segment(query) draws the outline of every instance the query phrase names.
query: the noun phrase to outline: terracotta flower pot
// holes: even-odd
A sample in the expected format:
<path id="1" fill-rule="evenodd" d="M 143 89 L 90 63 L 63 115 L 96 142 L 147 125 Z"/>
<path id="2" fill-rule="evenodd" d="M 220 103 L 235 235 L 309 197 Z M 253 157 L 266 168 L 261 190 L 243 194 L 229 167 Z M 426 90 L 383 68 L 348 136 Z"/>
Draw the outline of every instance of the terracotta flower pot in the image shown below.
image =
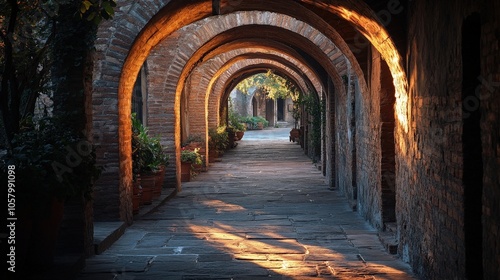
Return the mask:
<path id="1" fill-rule="evenodd" d="M 209 149 L 209 162 L 211 163 L 215 162 L 215 160 L 218 156 L 218 154 L 216 150 L 215 149 L 211 149 L 210 151 Z"/>
<path id="2" fill-rule="evenodd" d="M 189 162 L 182 162 L 181 165 L 181 182 L 189 182 L 191 177 L 191 163 Z"/>
<path id="3" fill-rule="evenodd" d="M 203 164 L 192 164 L 192 168 L 194 172 L 198 173 L 203 171 Z"/>
<path id="4" fill-rule="evenodd" d="M 166 169 L 163 165 L 160 170 L 160 171 L 155 173 L 156 176 L 155 181 L 155 186 L 153 190 L 153 199 L 160 197 L 161 195 Z"/>
<path id="5" fill-rule="evenodd" d="M 236 136 L 240 141 L 242 139 L 244 135 L 244 131 L 238 131 L 236 132 Z"/>
<path id="6" fill-rule="evenodd" d="M 141 173 L 142 198 L 143 204 L 148 205 L 152 204 L 153 196 L 153 191 L 155 187 L 156 178 L 156 174 L 151 172 L 146 172 L 148 173 Z"/>
<path id="7" fill-rule="evenodd" d="M 142 205 L 142 191 L 141 180 L 139 176 L 133 183 L 133 193 L 132 198 L 133 210 L 133 214 L 135 214 L 139 213 L 140 206 Z"/>
<path id="8" fill-rule="evenodd" d="M 295 128 L 290 131 L 290 142 L 295 142 L 300 136 L 300 130 Z"/>

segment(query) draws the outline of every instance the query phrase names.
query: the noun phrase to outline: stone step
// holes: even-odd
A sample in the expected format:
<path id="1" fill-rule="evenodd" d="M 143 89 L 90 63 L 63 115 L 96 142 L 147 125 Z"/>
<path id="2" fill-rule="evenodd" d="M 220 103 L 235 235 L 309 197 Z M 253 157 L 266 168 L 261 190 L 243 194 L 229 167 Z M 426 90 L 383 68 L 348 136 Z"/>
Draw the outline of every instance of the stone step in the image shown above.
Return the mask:
<path id="1" fill-rule="evenodd" d="M 381 242 L 384 247 L 388 253 L 393 254 L 397 254 L 399 241 L 396 238 L 396 223 L 386 223 L 385 226 L 385 231 L 379 232 L 378 235 Z"/>
<path id="2" fill-rule="evenodd" d="M 391 233 L 384 232 L 380 232 L 379 234 L 379 238 L 384 247 L 388 253 L 393 254 L 397 254 L 398 246 L 398 242 L 395 238 L 395 237 L 396 236 Z"/>

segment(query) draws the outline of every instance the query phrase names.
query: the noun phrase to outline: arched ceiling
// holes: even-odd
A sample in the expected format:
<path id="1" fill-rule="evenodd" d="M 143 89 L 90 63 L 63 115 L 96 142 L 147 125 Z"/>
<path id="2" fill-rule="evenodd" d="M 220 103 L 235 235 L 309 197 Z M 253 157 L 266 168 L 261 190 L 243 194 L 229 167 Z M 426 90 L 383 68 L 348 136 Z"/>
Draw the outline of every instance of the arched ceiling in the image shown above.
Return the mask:
<path id="1" fill-rule="evenodd" d="M 367 4 L 361 1 L 311 1 L 306 0 L 293 2 L 283 0 L 269 1 L 216 1 L 180 1 L 172 0 L 155 14 L 142 30 L 133 45 L 130 53 L 135 53 L 136 59 L 126 60 L 124 69 L 129 69 L 127 63 L 135 63 L 143 61 L 152 48 L 173 32 L 196 21 L 208 18 L 212 15 L 221 15 L 233 13 L 237 11 L 259 11 L 277 12 L 288 15 L 318 27 L 322 34 L 335 41 L 342 51 L 342 55 L 346 55 L 359 74 L 360 68 L 352 53 L 345 42 L 332 26 L 311 10 L 305 9 L 305 5 L 309 5 L 340 19 L 348 23 L 370 40 L 388 62 L 397 84 L 397 93 L 402 94 L 401 90 L 406 90 L 406 79 L 399 74 L 402 70 L 402 62 L 393 42 L 375 13 Z M 270 17 L 255 18 L 258 23 L 266 22 Z M 132 86 L 125 83 L 124 88 Z M 129 68 L 131 69 L 138 68 L 138 65 Z"/>
<path id="2" fill-rule="evenodd" d="M 178 45 L 188 43 L 189 50 L 184 50 L 182 55 L 177 54 L 171 60 L 171 65 L 175 65 L 175 70 L 184 65 L 184 69 L 177 80 L 169 82 L 178 84 L 178 92 L 182 91 L 183 81 L 199 64 L 215 55 L 229 51 L 239 45 L 243 44 L 266 47 L 285 53 L 307 65 L 319 77 L 315 78 L 325 83 L 327 75 L 331 77 L 340 90 L 343 90 L 341 75 L 345 75 L 351 65 L 335 45 L 319 31 L 304 23 L 295 20 L 286 15 L 272 14 L 260 12 L 242 12 L 222 17 L 210 17 L 186 27 L 171 36 L 178 41 Z M 152 53 L 167 53 L 173 44 L 168 37 L 156 47 Z M 268 20 L 265 25 L 254 24 L 260 17 L 275 19 Z M 172 76 L 171 72 L 167 72 L 165 76 Z M 284 27 L 292 29 L 287 31 Z"/>
<path id="3" fill-rule="evenodd" d="M 293 76 L 296 83 L 301 86 L 299 87 L 304 91 L 310 88 L 320 92 L 324 86 L 316 73 L 311 70 L 306 64 L 298 60 L 294 57 L 284 53 L 270 49 L 253 47 L 235 49 L 218 55 L 208 60 L 197 66 L 195 70 L 204 73 L 207 79 L 216 78 L 238 61 L 246 59 L 265 59 L 277 62 L 285 66 L 293 72 L 285 76 Z"/>

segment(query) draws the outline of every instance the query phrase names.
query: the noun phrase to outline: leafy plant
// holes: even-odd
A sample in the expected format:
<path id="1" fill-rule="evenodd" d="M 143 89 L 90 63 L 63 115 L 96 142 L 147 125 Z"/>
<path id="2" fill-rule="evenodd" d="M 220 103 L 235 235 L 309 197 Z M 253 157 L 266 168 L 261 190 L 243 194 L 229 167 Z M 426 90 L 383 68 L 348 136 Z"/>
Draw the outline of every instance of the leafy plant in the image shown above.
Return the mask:
<path id="1" fill-rule="evenodd" d="M 227 146 L 229 141 L 228 134 L 226 128 L 228 128 L 224 125 L 225 126 L 220 126 L 216 128 L 213 128 L 209 129 L 209 148 L 220 152 L 225 150 Z"/>
<path id="2" fill-rule="evenodd" d="M 188 162 L 194 164 L 202 164 L 203 162 L 202 158 L 199 152 L 199 148 L 195 148 L 194 150 L 184 149 L 181 150 L 181 162 Z"/>
<path id="3" fill-rule="evenodd" d="M 114 9 L 116 6 L 116 0 L 102 0 L 98 1 L 92 0 L 82 0 L 80 8 L 80 16 L 85 19 L 92 22 L 97 25 L 104 19 L 109 20 L 114 16 Z"/>
<path id="4" fill-rule="evenodd" d="M 264 117 L 258 116 L 251 116 L 253 117 L 247 116 L 249 117 L 244 118 L 244 122 L 247 123 L 247 126 L 253 128 L 251 129 L 255 129 L 258 127 L 258 123 L 262 123 L 263 125 L 263 127 L 265 127 L 269 126 L 269 121 L 267 121 Z"/>
<path id="5" fill-rule="evenodd" d="M 13 139 L 12 144 L 13 150 L 0 158 L 0 171 L 5 175 L 14 167 L 16 184 L 15 195 L 20 209 L 32 208 L 34 215 L 43 215 L 48 213 L 46 207 L 53 197 L 62 200 L 83 195 L 90 200 L 94 182 L 100 175 L 103 169 L 96 164 L 95 146 L 88 142 L 83 135 L 73 130 L 72 127 L 54 119 L 44 118 L 35 123 L 31 123 L 23 128 Z"/>
<path id="6" fill-rule="evenodd" d="M 260 73 L 252 76 L 246 79 L 239 83 L 236 87 L 237 89 L 245 94 L 249 94 L 250 89 L 254 88 L 260 90 L 266 94 L 266 97 L 275 100 L 279 98 L 285 99 L 288 97 L 292 97 L 298 94 L 299 91 L 293 82 L 289 79 L 275 74 L 270 70 L 265 73 Z"/>
<path id="7" fill-rule="evenodd" d="M 0 131 L 0 146 L 5 146 L 11 151 L 13 136 L 20 131 L 20 121 L 34 115 L 37 99 L 42 94 L 48 98 L 61 98 L 69 96 L 67 100 L 78 104 L 82 99 L 80 93 L 83 86 L 82 79 L 83 66 L 86 55 L 93 45 L 97 24 L 103 19 L 109 19 L 114 15 L 115 0 L 88 0 L 76 1 L 68 0 L 50 1 L 9 0 L 0 2 L 0 11 L 0 66 L 2 74 L 0 76 Z M 57 109 L 63 112 L 73 112 L 78 110 L 66 103 Z M 80 88 L 77 82 L 72 85 L 73 77 L 80 78 Z M 61 103 L 54 102 L 54 107 Z"/>
<path id="8" fill-rule="evenodd" d="M 229 126 L 232 127 L 235 132 L 241 131 L 245 131 L 246 129 L 245 125 L 244 124 L 244 118 L 243 118 L 231 109 L 233 108 L 231 107 L 230 106 L 229 115 Z"/>
<path id="9" fill-rule="evenodd" d="M 325 123 L 325 112 L 326 104 L 322 101 L 318 101 L 316 97 L 312 93 L 303 96 L 299 101 L 301 105 L 303 104 L 306 112 L 309 114 L 310 118 L 309 122 L 312 128 L 310 132 L 311 145 L 316 149 L 320 149 L 321 145 L 321 132 L 324 127 Z"/>
<path id="10" fill-rule="evenodd" d="M 158 137 L 150 137 L 148 130 L 137 118 L 136 114 L 132 113 L 132 153 L 134 173 L 147 172 L 155 172 L 160 170 L 161 166 L 168 166 L 169 162 L 169 156 L 165 153 Z"/>
<path id="11" fill-rule="evenodd" d="M 186 140 L 181 143 L 181 146 L 184 147 L 185 147 L 193 143 L 205 143 L 205 139 L 201 136 L 197 135 L 190 135 Z"/>

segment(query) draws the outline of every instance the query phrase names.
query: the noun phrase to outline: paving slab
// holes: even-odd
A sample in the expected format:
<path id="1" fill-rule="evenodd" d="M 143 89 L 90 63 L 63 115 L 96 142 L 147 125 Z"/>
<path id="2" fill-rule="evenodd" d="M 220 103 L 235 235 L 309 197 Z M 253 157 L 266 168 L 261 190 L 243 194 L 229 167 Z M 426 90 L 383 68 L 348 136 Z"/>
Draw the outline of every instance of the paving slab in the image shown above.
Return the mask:
<path id="1" fill-rule="evenodd" d="M 349 203 L 339 191 L 330 189 L 318 168 L 304 154 L 299 145 L 288 140 L 289 128 L 257 131 L 247 131 L 237 147 L 228 151 L 205 172 L 201 173 L 190 182 L 183 183 L 183 190 L 164 204 L 143 215 L 124 231 L 123 235 L 103 253 L 89 258 L 86 267 L 79 276 L 78 280 L 119 279 L 137 280 L 170 279 L 335 279 L 414 279 L 410 267 L 396 256 L 388 254 L 379 240 L 377 230 L 372 227 L 357 213 L 352 211 Z"/>

